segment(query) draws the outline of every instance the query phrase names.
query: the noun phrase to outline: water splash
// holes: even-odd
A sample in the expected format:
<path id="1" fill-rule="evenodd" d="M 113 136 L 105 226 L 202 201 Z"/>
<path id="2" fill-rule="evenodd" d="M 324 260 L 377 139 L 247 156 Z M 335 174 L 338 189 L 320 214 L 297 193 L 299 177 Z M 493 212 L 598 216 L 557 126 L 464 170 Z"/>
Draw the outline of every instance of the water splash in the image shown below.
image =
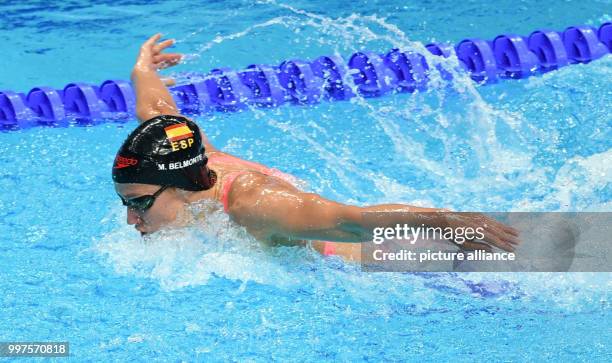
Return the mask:
<path id="1" fill-rule="evenodd" d="M 472 304 L 488 304 L 487 300 L 494 300 L 498 304 L 515 304 L 519 302 L 534 306 L 546 306 L 547 311 L 577 312 L 609 307 L 612 285 L 608 274 L 586 273 L 565 274 L 557 273 L 524 274 L 496 273 L 362 273 L 358 265 L 346 264 L 335 258 L 323 258 L 307 248 L 265 248 L 252 238 L 240 227 L 232 223 L 226 214 L 217 209 L 216 203 L 204 202 L 190 207 L 194 214 L 207 210 L 206 219 L 193 226 L 161 231 L 144 240 L 130 227 L 122 226 L 105 235 L 93 245 L 92 250 L 112 266 L 117 273 L 152 280 L 164 290 L 173 291 L 186 288 L 211 285 L 215 288 L 217 279 L 239 282 L 239 286 L 233 293 L 237 295 L 245 293 L 250 285 L 267 286 L 292 294 L 304 294 L 330 298 L 341 293 L 342 299 L 362 302 L 388 310 L 390 318 L 394 313 L 395 306 L 410 303 L 411 314 L 426 314 L 441 308 L 448 300 L 465 299 Z M 120 210 L 113 210 L 105 222 L 121 226 L 124 216 Z"/>
<path id="2" fill-rule="evenodd" d="M 188 211 L 192 217 L 206 213 L 205 220 L 198 219 L 189 226 L 162 230 L 143 238 L 130 226 L 125 225 L 103 236 L 94 246 L 94 251 L 105 257 L 118 274 L 133 275 L 158 281 L 161 287 L 166 290 L 173 290 L 191 286 L 206 285 L 211 277 L 217 276 L 242 282 L 245 286 L 250 281 L 262 284 L 270 284 L 281 288 L 295 283 L 292 276 L 287 274 L 281 263 L 242 228 L 230 221 L 229 216 L 220 209 L 218 204 L 207 201 L 191 204 Z M 119 225 L 125 220 L 125 209 L 113 211 L 107 222 Z"/>
<path id="3" fill-rule="evenodd" d="M 363 185 L 356 182 L 356 176 L 371 183 L 382 196 L 368 198 L 368 203 L 404 200 L 420 205 L 491 210 L 558 210 L 569 204 L 578 209 L 589 208 L 588 201 L 609 184 L 609 170 L 602 174 L 598 167 L 612 158 L 609 152 L 569 160 L 559 169 L 534 164 L 534 149 L 523 147 L 531 137 L 546 138 L 549 131 L 534 125 L 523 108 L 507 108 L 504 103 L 508 98 L 503 85 L 490 87 L 497 99 L 487 101 L 480 88 L 464 73 L 460 72 L 455 53 L 447 59 L 430 55 L 422 43 L 410 40 L 407 35 L 384 18 L 354 14 L 344 18 L 329 18 L 274 1 L 265 1 L 266 5 L 273 5 L 289 12 L 228 35 L 220 35 L 201 45 L 193 56 L 197 58 L 218 45 L 247 37 L 257 30 L 283 26 L 295 35 L 295 42 L 307 48 L 313 44 L 327 46 L 335 55 L 345 55 L 364 48 L 378 50 L 393 48 L 423 54 L 431 66 L 428 89 L 408 95 L 400 94 L 373 101 L 357 97 L 351 100 L 352 112 L 381 131 L 388 141 L 388 148 L 380 152 L 392 155 L 396 167 L 413 167 L 425 178 L 435 179 L 432 184 L 407 182 L 356 164 L 358 150 L 323 141 L 312 136 L 312 132 L 333 133 L 309 115 L 312 111 L 334 119 L 325 108 L 335 106 L 323 104 L 307 108 L 251 109 L 253 116 L 296 144 L 305 144 L 323 160 L 325 167 L 334 173 L 342 186 L 345 200 L 354 201 L 354 196 L 363 194 Z M 334 259 L 323 260 L 301 249 L 265 250 L 223 215 L 213 213 L 210 218 L 219 219 L 213 230 L 188 229 L 177 234 L 156 236 L 150 249 L 121 229 L 104 237 L 98 250 L 108 258 L 118 271 L 154 279 L 168 290 L 205 284 L 214 276 L 241 281 L 244 287 L 248 281 L 293 289 L 307 284 L 317 291 L 333 285 L 346 290 L 351 297 L 378 302 L 377 294 L 364 293 L 364 286 L 387 295 L 381 302 L 409 291 L 432 303 L 438 294 L 460 293 L 484 298 L 521 299 L 536 299 L 577 308 L 580 300 L 606 301 L 611 286 L 604 281 L 609 274 L 548 274 L 543 285 L 543 274 L 530 276 L 510 274 L 365 275 L 349 265 L 334 266 Z M 560 72 L 516 83 L 520 90 L 539 87 L 537 83 L 565 77 L 567 73 Z M 598 207 L 609 210 L 609 194 L 604 194 Z M 452 82 L 442 79 L 438 67 L 452 74 Z M 349 75 L 344 83 L 357 90 Z M 576 202 L 576 187 L 585 197 Z M 532 200 L 534 195 L 544 195 L 542 202 Z M 349 114 L 342 122 L 347 124 L 352 121 Z M 551 186 L 550 173 L 556 176 Z M 304 276 L 304 269 L 312 271 Z"/>
<path id="4" fill-rule="evenodd" d="M 483 193 L 492 185 L 507 188 L 514 188 L 516 177 L 509 181 L 505 175 L 520 173 L 530 168 L 531 154 L 516 147 L 509 147 L 499 142 L 496 130 L 498 122 L 507 125 L 505 132 L 515 132 L 524 121 L 519 114 L 497 109 L 481 97 L 474 83 L 466 73 L 458 71 L 460 65 L 454 53 L 448 59 L 431 55 L 422 43 L 410 40 L 407 35 L 394 25 L 375 15 L 365 16 L 353 14 L 345 18 L 329 18 L 274 1 L 266 1 L 304 19 L 300 25 L 313 28 L 317 36 L 333 48 L 336 55 L 348 49 L 354 51 L 372 44 L 382 43 L 386 49 L 391 48 L 423 54 L 431 66 L 428 76 L 429 88 L 424 92 L 417 92 L 409 96 L 404 103 L 394 102 L 387 106 L 373 103 L 358 96 L 350 101 L 381 128 L 390 141 L 396 156 L 403 165 L 420 169 L 420 173 L 436 180 L 436 190 L 455 190 L 459 188 L 470 188 L 469 193 Z M 320 152 L 330 168 L 335 170 L 343 185 L 359 193 L 346 171 L 353 171 L 380 185 L 378 175 L 361 171 L 337 155 L 337 150 L 324 149 L 290 121 L 283 124 L 269 119 L 269 124 L 286 132 L 291 129 L 290 136 L 303 141 Z M 427 150 L 428 144 L 412 133 L 406 132 L 407 127 L 420 128 L 441 145 L 440 150 L 444 155 L 442 159 L 430 157 Z M 441 77 L 440 69 L 452 74 L 454 79 L 448 82 Z M 357 91 L 349 74 L 343 82 Z M 393 198 L 395 194 L 385 193 L 384 201 Z M 459 130 L 465 131 L 460 136 L 456 135 Z M 449 166 L 456 171 L 449 174 Z M 521 135 L 517 133 L 514 138 L 521 139 Z M 479 183 L 470 183 L 477 178 Z"/>

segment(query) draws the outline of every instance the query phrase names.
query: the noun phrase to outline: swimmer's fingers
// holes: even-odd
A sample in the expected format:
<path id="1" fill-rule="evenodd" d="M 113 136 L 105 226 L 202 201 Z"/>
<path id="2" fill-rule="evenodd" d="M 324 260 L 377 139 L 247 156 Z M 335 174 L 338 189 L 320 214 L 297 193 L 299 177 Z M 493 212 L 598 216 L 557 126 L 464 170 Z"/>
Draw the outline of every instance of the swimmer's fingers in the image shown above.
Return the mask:
<path id="1" fill-rule="evenodd" d="M 446 217 L 449 226 L 455 228 L 459 227 L 464 228 L 468 227 L 474 229 L 476 232 L 481 233 L 483 238 L 479 239 L 479 242 L 484 242 L 509 252 L 513 252 L 516 244 L 520 243 L 518 236 L 518 232 L 514 229 L 496 220 L 481 213 L 465 212 L 447 213 Z"/>
<path id="2" fill-rule="evenodd" d="M 143 43 L 141 47 L 141 51 L 145 50 L 146 51 L 152 51 L 155 44 L 161 37 L 161 33 L 157 33 L 149 38 L 148 40 Z"/>
<path id="3" fill-rule="evenodd" d="M 509 231 L 508 232 L 508 227 L 500 223 L 495 221 L 497 223 L 491 224 L 487 223 L 483 226 L 485 226 L 485 231 L 495 236 L 505 243 L 509 245 L 514 246 L 519 245 L 520 241 L 518 237 L 518 232 L 516 235 Z"/>
<path id="4" fill-rule="evenodd" d="M 484 216 L 484 223 L 488 224 L 494 227 L 499 230 L 503 231 L 504 233 L 512 236 L 517 237 L 519 236 L 519 231 L 512 227 L 508 225 L 502 223 L 490 217 L 486 216 Z"/>
<path id="5" fill-rule="evenodd" d="M 468 220 L 466 225 L 474 229 L 483 236 L 477 240 L 483 241 L 506 251 L 513 252 L 515 243 L 514 237 L 505 233 L 501 227 L 501 223 L 480 213 L 471 213 L 466 216 Z"/>
<path id="6" fill-rule="evenodd" d="M 169 63 L 176 62 L 180 62 L 180 61 L 183 57 L 183 55 L 179 53 L 166 53 L 168 54 L 163 54 L 155 55 L 153 58 L 154 63 L 168 62 Z"/>
<path id="7" fill-rule="evenodd" d="M 136 62 L 134 69 L 136 71 L 145 71 L 154 70 L 154 66 L 152 58 L 152 48 L 162 35 L 158 33 L 151 37 L 141 45 L 139 53 L 137 57 Z"/>
<path id="8" fill-rule="evenodd" d="M 518 230 L 510 226 L 506 225 L 502 225 L 505 232 L 512 235 L 516 237 L 519 237 L 520 233 Z"/>
<path id="9" fill-rule="evenodd" d="M 168 39 L 152 46 L 152 50 L 154 55 L 156 55 L 160 53 L 165 49 L 171 46 L 175 43 L 175 40 L 173 39 Z"/>
<path id="10" fill-rule="evenodd" d="M 176 65 L 180 63 L 181 62 L 181 58 L 179 57 L 177 58 L 171 58 L 167 60 L 164 60 L 158 63 L 156 61 L 155 66 L 155 68 L 158 69 L 163 69 L 171 67 Z"/>
<path id="11" fill-rule="evenodd" d="M 510 243 L 503 239 L 495 232 L 491 230 L 485 230 L 484 236 L 483 240 L 499 248 L 509 252 L 514 252 L 514 246 Z"/>

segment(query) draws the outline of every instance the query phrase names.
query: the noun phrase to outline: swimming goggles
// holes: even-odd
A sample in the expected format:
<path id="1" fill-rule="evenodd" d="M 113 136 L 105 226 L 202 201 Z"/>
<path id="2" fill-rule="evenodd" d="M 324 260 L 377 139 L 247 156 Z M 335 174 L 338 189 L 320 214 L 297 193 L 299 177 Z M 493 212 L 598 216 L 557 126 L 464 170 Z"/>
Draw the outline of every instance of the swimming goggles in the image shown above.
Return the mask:
<path id="1" fill-rule="evenodd" d="M 170 186 L 165 185 L 167 186 L 163 186 L 152 195 L 145 195 L 138 197 L 130 199 L 126 199 L 119 195 L 123 205 L 128 207 L 139 212 L 143 212 L 152 207 L 157 197 L 165 190 Z"/>

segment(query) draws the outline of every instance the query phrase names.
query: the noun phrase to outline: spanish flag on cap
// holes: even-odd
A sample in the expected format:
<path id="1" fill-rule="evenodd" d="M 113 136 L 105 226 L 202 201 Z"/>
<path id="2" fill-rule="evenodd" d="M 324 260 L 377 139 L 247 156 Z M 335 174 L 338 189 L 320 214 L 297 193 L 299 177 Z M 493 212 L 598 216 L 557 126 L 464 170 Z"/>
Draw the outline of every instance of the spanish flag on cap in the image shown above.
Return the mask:
<path id="1" fill-rule="evenodd" d="M 184 123 L 173 125 L 164 128 L 167 138 L 172 142 L 173 142 L 193 137 L 193 133 L 191 129 Z"/>

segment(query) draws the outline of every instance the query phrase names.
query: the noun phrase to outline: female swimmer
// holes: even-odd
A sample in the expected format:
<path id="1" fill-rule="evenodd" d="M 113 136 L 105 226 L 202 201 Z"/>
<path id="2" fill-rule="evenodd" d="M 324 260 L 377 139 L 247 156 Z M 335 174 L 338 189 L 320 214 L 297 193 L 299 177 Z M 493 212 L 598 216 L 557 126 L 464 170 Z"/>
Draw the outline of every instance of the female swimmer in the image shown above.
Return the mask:
<path id="1" fill-rule="evenodd" d="M 135 89 L 137 101 L 136 113 L 141 123 L 129 136 L 117 153 L 112 172 L 115 188 L 127 210 L 127 223 L 132 225 L 144 235 L 172 225 L 187 204 L 202 200 L 218 200 L 233 220 L 256 238 L 267 243 L 293 245 L 309 243 L 322 254 L 335 254 L 349 260 L 360 260 L 359 242 L 370 241 L 375 227 L 393 227 L 397 224 L 419 226 L 484 228 L 484 238 L 479 242 L 467 241 L 461 247 L 471 249 L 490 249 L 490 245 L 512 252 L 518 241 L 515 230 L 479 213 L 453 213 L 441 209 L 416 207 L 402 204 L 388 204 L 363 207 L 347 205 L 323 198 L 319 195 L 301 191 L 294 185 L 292 177 L 277 170 L 227 154 L 215 148 L 195 123 L 181 115 L 164 82 L 157 71 L 180 63 L 182 54 L 162 52 L 174 43 L 172 39 L 159 42 L 161 34 L 155 34 L 142 45 L 131 76 Z M 376 218 L 366 218 L 367 212 L 377 212 Z"/>

